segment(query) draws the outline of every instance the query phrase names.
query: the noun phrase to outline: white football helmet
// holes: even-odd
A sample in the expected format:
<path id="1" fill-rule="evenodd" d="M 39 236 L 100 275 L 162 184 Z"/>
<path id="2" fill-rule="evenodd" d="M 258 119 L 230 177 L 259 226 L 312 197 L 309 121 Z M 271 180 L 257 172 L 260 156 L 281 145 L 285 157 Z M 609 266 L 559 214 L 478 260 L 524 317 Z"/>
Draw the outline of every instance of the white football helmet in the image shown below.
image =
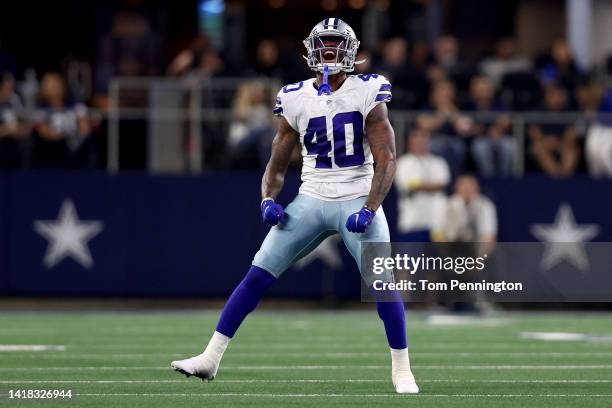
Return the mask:
<path id="1" fill-rule="evenodd" d="M 328 74 L 336 74 L 342 71 L 347 72 L 354 71 L 355 59 L 360 42 L 358 40 L 352 28 L 346 23 L 338 18 L 327 18 L 314 26 L 309 35 L 303 42 L 307 50 L 307 56 L 304 57 L 312 70 L 323 73 L 325 66 L 328 66 Z"/>

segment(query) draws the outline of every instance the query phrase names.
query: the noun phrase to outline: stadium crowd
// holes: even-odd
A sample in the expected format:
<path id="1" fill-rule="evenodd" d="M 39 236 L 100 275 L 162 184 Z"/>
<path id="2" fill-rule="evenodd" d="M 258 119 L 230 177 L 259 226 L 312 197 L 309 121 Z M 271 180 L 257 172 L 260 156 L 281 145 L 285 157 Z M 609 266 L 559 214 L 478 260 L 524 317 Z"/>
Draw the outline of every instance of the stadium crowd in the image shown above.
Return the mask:
<path id="1" fill-rule="evenodd" d="M 612 133 L 606 126 L 612 122 L 605 114 L 612 112 L 612 90 L 607 88 L 607 79 L 612 70 L 612 64 L 585 71 L 577 65 L 566 42 L 560 39 L 535 59 L 520 54 L 513 38 L 501 38 L 490 53 L 479 58 L 464 55 L 456 38 L 445 34 L 431 48 L 423 42 L 410 43 L 402 37 L 389 38 L 376 50 L 361 49 L 356 59 L 367 61 L 357 67 L 357 73 L 378 73 L 387 76 L 393 85 L 393 99 L 389 109 L 409 112 L 411 135 L 416 129 L 427 142 L 432 153 L 445 159 L 453 176 L 469 171 L 484 177 L 515 175 L 519 156 L 526 172 L 541 172 L 553 177 L 567 177 L 579 172 L 612 175 L 610 157 L 597 157 L 601 149 L 589 149 L 589 132 L 600 141 L 612 139 Z M 150 59 L 139 47 L 132 55 L 125 47 L 118 57 L 93 64 L 93 92 L 85 96 L 65 78 L 67 73 L 48 72 L 32 77 L 32 71 L 17 85 L 10 68 L 4 67 L 0 77 L 0 168 L 81 168 L 104 167 L 99 147 L 105 144 L 91 139 L 104 139 L 104 114 L 108 106 L 108 83 L 113 76 L 149 76 L 157 74 L 142 69 Z M 229 161 L 209 163 L 209 167 L 256 167 L 265 163 L 274 129 L 269 104 L 275 93 L 261 78 L 275 78 L 280 83 L 292 83 L 311 76 L 293 48 L 285 50 L 271 38 L 260 41 L 248 66 L 240 68 L 229 63 L 201 34 L 189 46 L 156 70 L 172 77 L 198 80 L 221 77 L 245 78 L 232 97 L 215 102 L 215 108 L 231 111 L 232 122 L 221 131 L 212 124 L 203 124 L 205 137 L 218 139 L 213 143 L 205 143 L 208 157 L 231 156 Z M 520 124 L 525 137 L 524 146 L 518 143 L 514 116 L 529 113 Z M 579 116 L 563 114 L 577 111 Z M 534 112 L 545 114 L 535 118 Z"/>
<path id="2" fill-rule="evenodd" d="M 458 42 L 453 36 L 442 36 L 430 51 L 425 43 L 410 44 L 403 38 L 397 37 L 386 40 L 379 53 L 363 49 L 356 58 L 367 62 L 357 66 L 357 73 L 382 73 L 393 83 L 393 100 L 390 104 L 391 110 L 408 110 L 414 119 L 411 128 L 421 129 L 429 140 L 432 152 L 446 159 L 454 176 L 468 170 L 485 177 L 513 175 L 518 154 L 525 153 L 526 170 L 530 172 L 542 172 L 553 177 L 567 177 L 586 169 L 587 161 L 583 153 L 585 138 L 593 122 L 606 124 L 611 121 L 604 114 L 612 112 L 612 90 L 606 89 L 607 67 L 586 72 L 578 67 L 566 42 L 561 40 L 555 42 L 549 49 L 533 60 L 517 53 L 515 41 L 510 38 L 500 39 L 491 55 L 474 60 L 461 55 Z M 258 59 L 252 74 L 284 78 L 285 84 L 295 80 L 295 66 L 285 67 L 273 42 L 265 39 L 258 49 Z M 252 134 L 260 133 L 262 123 L 248 124 L 257 113 L 245 120 L 245 104 L 257 112 L 265 105 L 258 95 L 259 90 L 254 90 L 250 99 L 243 94 L 234 102 L 235 123 L 252 130 Z M 520 152 L 511 118 L 513 113 L 520 113 L 531 112 L 531 118 L 522 124 L 527 139 L 524 152 Z M 577 111 L 578 116 L 563 114 Z M 300 73 L 307 78 L 308 73 Z"/>

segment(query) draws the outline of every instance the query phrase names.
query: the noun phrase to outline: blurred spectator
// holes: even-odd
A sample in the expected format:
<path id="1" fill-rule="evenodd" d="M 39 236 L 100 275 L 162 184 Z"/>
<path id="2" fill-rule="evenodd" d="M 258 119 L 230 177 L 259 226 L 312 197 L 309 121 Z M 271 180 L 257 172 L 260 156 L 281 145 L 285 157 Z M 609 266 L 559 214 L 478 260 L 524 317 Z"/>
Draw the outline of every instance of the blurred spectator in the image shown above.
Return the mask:
<path id="1" fill-rule="evenodd" d="M 280 64 L 279 49 L 277 44 L 275 41 L 268 39 L 264 39 L 258 44 L 256 52 L 256 62 L 252 69 L 247 73 L 251 76 L 261 76 L 275 78 L 284 78 L 284 73 Z"/>
<path id="2" fill-rule="evenodd" d="M 30 117 L 36 108 L 38 100 L 39 90 L 39 83 L 35 69 L 30 67 L 25 70 L 23 79 L 19 87 L 18 92 L 23 99 L 25 110 Z"/>
<path id="3" fill-rule="evenodd" d="M 443 36 L 438 39 L 434 47 L 433 62 L 428 71 L 429 78 L 433 81 L 440 81 L 448 78 L 448 69 L 454 67 L 458 62 L 458 44 L 455 38 L 451 36 Z"/>
<path id="4" fill-rule="evenodd" d="M 465 104 L 464 109 L 471 111 L 490 112 L 500 112 L 505 110 L 501 102 L 496 98 L 494 85 L 491 79 L 484 75 L 477 75 L 472 78 L 470 82 L 469 99 L 467 103 Z"/>
<path id="5" fill-rule="evenodd" d="M 585 114 L 587 118 L 592 118 L 596 116 L 598 112 L 604 108 L 602 105 L 604 94 L 602 87 L 598 84 L 592 81 L 582 81 L 576 86 L 575 93 L 576 100 L 578 107 L 578 109 Z"/>
<path id="6" fill-rule="evenodd" d="M 612 126 L 601 123 L 594 123 L 589 128 L 586 136 L 585 147 L 585 158 L 589 173 L 592 177 L 599 178 L 603 177 L 608 178 L 612 178 Z"/>
<path id="7" fill-rule="evenodd" d="M 460 58 L 459 45 L 456 38 L 450 35 L 444 35 L 437 39 L 434 49 L 433 61 L 428 70 L 428 76 L 432 83 L 457 76 L 461 76 L 467 74 L 469 69 L 465 61 Z"/>
<path id="8" fill-rule="evenodd" d="M 612 178 L 612 121 L 607 117 L 598 115 L 600 112 L 609 114 L 609 108 L 604 97 L 604 91 L 601 86 L 593 82 L 589 81 L 576 86 L 576 97 L 578 105 L 584 116 L 581 122 L 585 122 L 588 127 L 586 131 L 585 148 L 585 158 L 589 174 L 594 177 L 603 177 Z"/>
<path id="9" fill-rule="evenodd" d="M 92 166 L 95 160 L 91 143 L 86 143 L 91 131 L 87 107 L 81 103 L 73 103 L 68 99 L 66 82 L 59 73 L 46 73 L 41 80 L 40 95 L 40 106 L 35 115 L 34 126 L 35 131 L 34 148 L 34 163 L 35 167 L 52 168 L 60 168 Z"/>
<path id="10" fill-rule="evenodd" d="M 0 72 L 0 169 L 13 169 L 25 166 L 25 159 L 26 139 L 29 133 L 29 129 L 25 124 L 25 112 L 20 99 L 15 92 L 14 77 L 8 72 Z"/>
<path id="11" fill-rule="evenodd" d="M 531 151 L 536 162 L 540 169 L 550 176 L 555 177 L 567 177 L 573 175 L 576 169 L 578 162 L 578 147 L 576 130 L 573 124 L 551 123 L 546 123 L 538 125 L 531 125 L 527 131 L 531 140 Z M 546 87 L 544 95 L 544 109 L 546 112 L 557 113 L 562 112 L 567 109 L 568 99 L 567 92 L 561 87 L 555 84 L 551 84 Z"/>
<path id="12" fill-rule="evenodd" d="M 192 76 L 206 78 L 220 74 L 225 69 L 224 64 L 221 58 L 211 45 L 210 41 L 205 35 L 201 34 L 193 41 L 192 46 L 188 49 L 181 52 L 177 55 L 171 63 L 168 69 L 168 74 L 172 76 L 183 76 L 187 75 Z"/>
<path id="13" fill-rule="evenodd" d="M 428 242 L 437 238 L 440 234 L 447 200 L 445 190 L 450 180 L 450 173 L 447 163 L 440 157 L 433 155 L 429 152 L 429 136 L 426 131 L 419 129 L 414 129 L 407 140 L 408 152 L 398 159 L 395 183 L 399 198 L 398 207 L 399 212 L 398 223 L 398 230 L 401 235 L 401 241 L 414 242 Z"/>
<path id="14" fill-rule="evenodd" d="M 141 2 L 126 2 L 115 6 L 121 9 L 115 11 L 109 20 L 110 24 L 99 41 L 98 54 L 95 67 L 95 92 L 94 105 L 105 109 L 109 104 L 107 96 L 108 88 L 111 78 L 116 77 L 152 76 L 159 75 L 161 71 L 162 37 L 156 29 L 155 18 L 143 8 L 139 7 Z"/>
<path id="15" fill-rule="evenodd" d="M 192 89 L 183 102 L 188 106 L 199 106 L 203 109 L 211 109 L 215 111 L 219 109 L 230 109 L 232 97 L 230 92 L 207 89 L 198 89 L 202 80 L 226 73 L 224 62 L 212 45 L 209 38 L 203 34 L 199 34 L 192 42 L 190 47 L 180 52 L 170 64 L 167 70 L 168 75 L 184 78 L 184 85 Z M 227 137 L 228 121 L 226 117 L 216 117 L 201 121 L 201 132 L 208 136 L 202 140 L 202 155 L 207 158 L 207 165 L 217 165 L 228 162 L 228 154 L 224 151 Z M 200 149 L 193 143 L 190 148 Z M 200 91 L 200 97 L 195 96 Z"/>
<path id="16" fill-rule="evenodd" d="M 400 109 L 409 109 L 422 108 L 427 102 L 427 96 L 429 92 L 429 82 L 426 75 L 427 63 L 427 48 L 422 43 L 409 54 L 408 44 L 404 38 L 398 37 L 393 37 L 384 44 L 382 51 L 382 61 L 376 67 L 374 72 L 385 75 L 393 84 L 395 88 L 393 106 Z"/>
<path id="17" fill-rule="evenodd" d="M 446 247 L 446 256 L 477 257 L 486 255 L 489 263 L 497 240 L 498 228 L 497 212 L 494 203 L 487 197 L 480 193 L 480 188 L 478 182 L 472 175 L 462 175 L 456 179 L 454 193 L 449 199 L 444 219 L 443 228 L 444 242 L 451 242 L 455 244 Z M 481 312 L 482 300 L 480 294 L 471 292 L 463 292 L 460 297 L 452 296 L 452 302 L 448 305 L 454 312 Z M 466 281 L 478 282 L 480 278 L 477 270 L 465 277 Z"/>
<path id="18" fill-rule="evenodd" d="M 510 135 L 511 123 L 509 117 L 501 113 L 505 110 L 495 96 L 495 91 L 493 83 L 488 77 L 482 75 L 473 77 L 470 84 L 470 100 L 463 109 L 479 114 L 491 115 L 495 113 L 499 115 L 494 118 L 486 119 L 478 119 L 474 127 L 475 136 L 471 148 L 479 173 L 485 177 L 502 176 L 509 176 L 512 172 L 516 149 L 516 143 Z"/>
<path id="19" fill-rule="evenodd" d="M 486 59 L 481 62 L 480 67 L 481 72 L 490 78 L 496 88 L 500 87 L 502 78 L 507 74 L 518 73 L 526 73 L 531 70 L 532 65 L 528 58 L 518 55 L 516 41 L 512 38 L 508 37 L 500 40 L 496 44 L 494 56 Z"/>
<path id="20" fill-rule="evenodd" d="M 404 72 L 401 76 L 401 81 L 395 88 L 393 106 L 399 109 L 421 109 L 427 105 L 430 91 L 430 83 L 427 77 L 427 72 L 429 60 L 429 51 L 427 45 L 423 42 L 416 41 L 410 48 L 408 59 L 406 63 Z"/>
<path id="21" fill-rule="evenodd" d="M 381 64 L 376 68 L 376 72 L 384 75 L 391 81 L 397 85 L 401 86 L 407 73 L 408 45 L 405 39 L 401 37 L 395 37 L 386 41 L 383 47 Z"/>
<path id="22" fill-rule="evenodd" d="M 234 101 L 232 114 L 233 118 L 229 132 L 228 143 L 233 152 L 233 161 L 236 166 L 244 166 L 249 157 L 259 156 L 259 164 L 265 165 L 269 157 L 272 139 L 274 132 L 271 122 L 272 118 L 265 87 L 261 83 L 252 81 L 241 84 L 238 90 Z"/>
<path id="23" fill-rule="evenodd" d="M 422 41 L 417 41 L 412 44 L 409 60 L 415 71 L 424 73 L 426 71 L 429 60 L 429 49 L 427 43 Z"/>
<path id="24" fill-rule="evenodd" d="M 456 102 L 456 93 L 454 85 L 450 82 L 446 81 L 440 81 L 434 85 L 430 99 L 432 111 L 421 115 L 417 118 L 417 123 L 419 127 L 429 132 L 432 136 L 430 143 L 432 152 L 445 158 L 449 164 L 453 174 L 459 174 L 463 169 L 466 156 L 466 146 L 465 139 L 473 135 L 474 123 L 470 118 L 462 114 L 458 109 Z"/>
<path id="25" fill-rule="evenodd" d="M 449 200 L 445 215 L 443 232 L 445 241 L 450 242 L 469 242 L 483 244 L 478 253 L 490 251 L 497 239 L 498 223 L 495 205 L 489 198 L 481 194 L 478 182 L 472 175 L 460 175 L 455 182 L 455 192 Z"/>
<path id="26" fill-rule="evenodd" d="M 544 61 L 541 65 L 539 71 L 540 81 L 545 85 L 554 82 L 563 86 L 569 91 L 573 91 L 576 84 L 583 74 L 574 59 L 573 55 L 569 46 L 565 40 L 558 40 L 553 43 L 549 56 L 545 57 Z"/>

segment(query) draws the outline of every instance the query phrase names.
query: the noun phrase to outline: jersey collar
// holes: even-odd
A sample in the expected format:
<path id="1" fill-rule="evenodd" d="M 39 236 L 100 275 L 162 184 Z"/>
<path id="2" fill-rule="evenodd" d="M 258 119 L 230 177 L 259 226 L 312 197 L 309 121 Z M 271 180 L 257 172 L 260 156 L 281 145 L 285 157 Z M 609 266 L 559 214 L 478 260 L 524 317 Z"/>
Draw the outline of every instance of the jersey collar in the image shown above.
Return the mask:
<path id="1" fill-rule="evenodd" d="M 352 77 L 351 75 L 347 75 L 346 79 L 345 80 L 336 91 L 334 91 L 329 95 L 321 95 L 320 97 L 326 96 L 327 97 L 332 97 L 343 92 L 348 88 L 348 84 L 347 84 Z M 317 96 L 318 89 L 316 83 L 316 77 L 311 79 L 311 84 L 310 88 L 312 93 Z"/>

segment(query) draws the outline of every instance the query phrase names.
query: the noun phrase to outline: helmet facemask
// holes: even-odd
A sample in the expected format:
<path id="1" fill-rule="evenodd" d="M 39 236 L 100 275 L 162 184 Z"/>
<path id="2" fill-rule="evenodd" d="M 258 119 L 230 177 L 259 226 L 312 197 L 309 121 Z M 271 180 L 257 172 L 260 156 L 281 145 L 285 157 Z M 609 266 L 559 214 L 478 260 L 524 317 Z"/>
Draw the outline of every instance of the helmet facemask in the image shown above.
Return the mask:
<path id="1" fill-rule="evenodd" d="M 316 30 L 316 26 L 307 39 L 303 41 L 309 55 L 305 58 L 311 69 L 322 73 L 327 64 L 329 74 L 336 74 L 342 71 L 351 73 L 354 69 L 355 59 L 359 43 L 354 34 L 350 35 L 337 30 Z"/>

